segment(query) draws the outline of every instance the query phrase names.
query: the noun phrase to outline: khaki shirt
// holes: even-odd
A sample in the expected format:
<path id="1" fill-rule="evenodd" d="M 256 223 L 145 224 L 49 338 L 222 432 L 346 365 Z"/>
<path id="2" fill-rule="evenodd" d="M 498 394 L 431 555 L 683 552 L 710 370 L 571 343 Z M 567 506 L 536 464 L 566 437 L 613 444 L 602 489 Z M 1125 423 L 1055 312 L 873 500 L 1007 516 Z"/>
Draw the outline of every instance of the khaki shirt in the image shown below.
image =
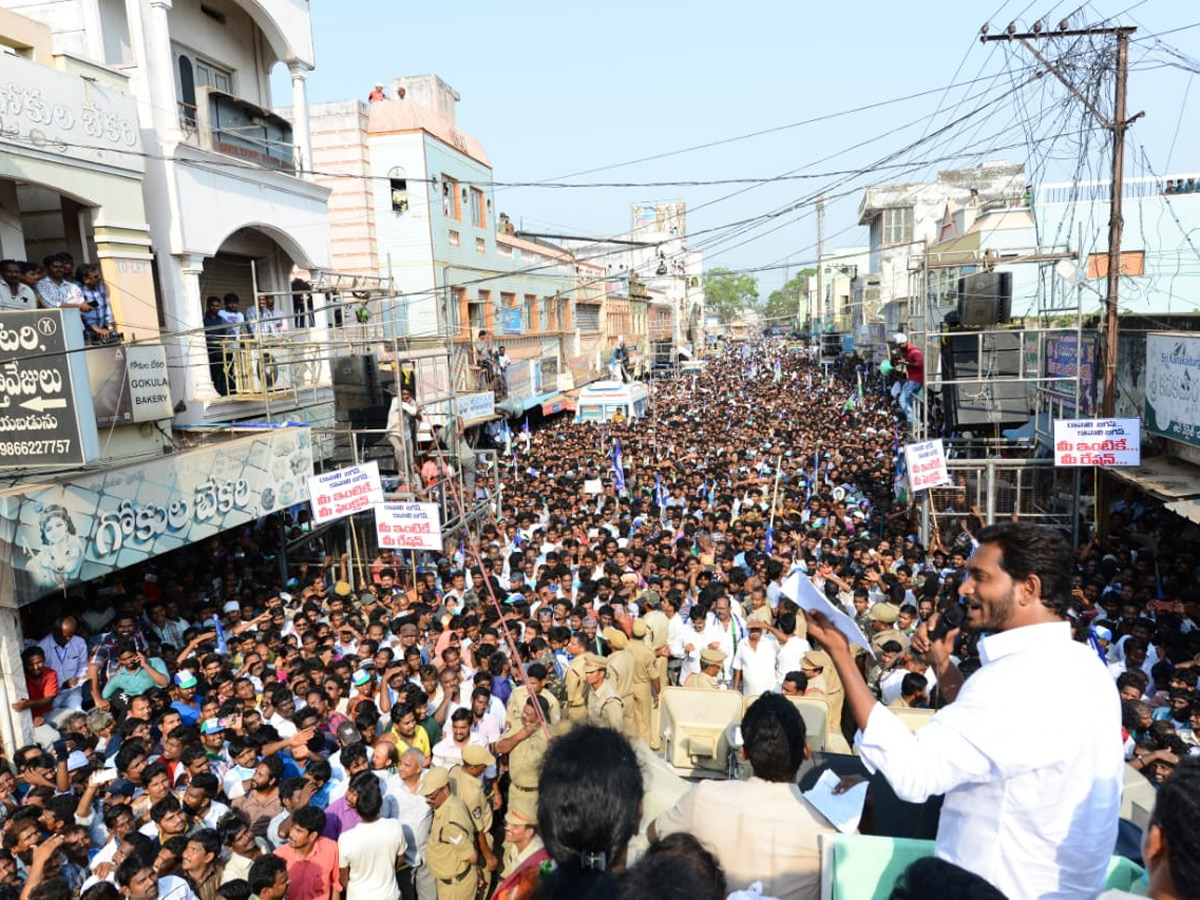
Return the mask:
<path id="1" fill-rule="evenodd" d="M 660 609 L 649 609 L 643 617 L 648 631 L 645 641 L 654 652 L 668 643 L 669 634 L 669 618 Z"/>
<path id="2" fill-rule="evenodd" d="M 512 784 L 525 791 L 536 791 L 542 760 L 548 748 L 548 739 L 544 728 L 538 727 L 533 733 L 513 747 L 509 754 L 509 771 Z M 508 739 L 521 729 L 519 725 L 501 736 L 500 741 Z"/>
<path id="3" fill-rule="evenodd" d="M 535 834 L 524 850 L 518 850 L 514 844 L 505 843 L 501 872 L 501 879 L 506 878 L 514 872 L 519 866 L 538 852 L 543 849 L 544 845 L 540 837 Z"/>
<path id="4" fill-rule="evenodd" d="M 506 726 L 511 729 L 520 727 L 522 712 L 526 704 L 529 692 L 525 685 L 520 685 L 513 690 L 509 698 L 506 715 Z M 550 711 L 549 724 L 555 724 L 561 716 L 560 705 L 557 699 L 544 689 L 539 696 L 544 697 L 548 702 Z"/>
<path id="5" fill-rule="evenodd" d="M 623 699 L 632 696 L 637 660 L 630 652 L 628 646 L 624 649 L 615 652 L 607 658 L 607 678 L 612 683 L 615 690 Z"/>
<path id="6" fill-rule="evenodd" d="M 568 710 L 568 716 L 575 720 L 579 713 L 585 711 L 587 703 L 589 688 L 585 678 L 585 658 L 581 655 L 571 661 L 565 674 L 566 699 Z"/>
<path id="7" fill-rule="evenodd" d="M 598 690 L 590 691 L 587 700 L 587 723 L 592 726 L 605 727 L 618 732 L 622 732 L 623 722 L 623 701 L 609 682 L 605 680 Z"/>
<path id="8" fill-rule="evenodd" d="M 655 820 L 654 828 L 659 837 L 679 832 L 691 833 L 715 854 L 727 875 L 727 892 L 746 890 L 753 881 L 763 881 L 763 894 L 785 900 L 819 900 L 820 860 L 817 841 L 820 834 L 837 834 L 837 830 L 803 798 L 796 783 L 773 783 L 754 777 L 746 781 L 702 781 L 690 790 L 674 806 Z"/>
<path id="9" fill-rule="evenodd" d="M 489 835 L 492 826 L 493 816 L 492 804 L 480 779 L 467 773 L 461 766 L 455 766 L 449 770 L 454 794 L 463 802 L 471 816 L 476 831 Z"/>
<path id="10" fill-rule="evenodd" d="M 627 645 L 626 652 L 634 659 L 633 677 L 632 681 L 633 685 L 648 685 L 656 675 L 655 666 L 655 659 L 653 651 L 647 643 L 641 641 L 633 640 Z"/>
<path id="11" fill-rule="evenodd" d="M 702 690 L 723 690 L 713 677 L 703 672 L 698 672 L 689 676 L 685 682 L 684 687 Z"/>
<path id="12" fill-rule="evenodd" d="M 426 862 L 435 878 L 450 879 L 460 874 L 468 866 L 472 865 L 476 860 L 475 826 L 471 815 L 464 803 L 457 797 L 450 794 L 434 812 L 425 854 Z"/>

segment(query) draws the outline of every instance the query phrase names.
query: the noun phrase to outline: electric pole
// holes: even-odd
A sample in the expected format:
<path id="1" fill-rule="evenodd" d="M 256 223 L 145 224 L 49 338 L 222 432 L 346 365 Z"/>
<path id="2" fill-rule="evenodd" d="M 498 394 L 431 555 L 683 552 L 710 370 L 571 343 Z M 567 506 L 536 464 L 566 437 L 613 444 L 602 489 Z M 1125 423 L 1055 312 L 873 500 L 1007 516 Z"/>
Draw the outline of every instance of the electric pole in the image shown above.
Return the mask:
<path id="1" fill-rule="evenodd" d="M 817 296 L 815 306 L 810 300 L 810 320 L 815 322 L 818 318 L 811 315 L 811 311 L 815 309 L 818 313 L 823 313 L 824 305 L 823 278 L 823 270 L 822 259 L 824 247 L 824 225 L 825 201 L 823 196 L 819 196 L 816 200 L 817 240 L 817 263 L 816 290 Z"/>
<path id="2" fill-rule="evenodd" d="M 1115 383 L 1118 359 L 1119 320 L 1118 308 L 1121 262 L 1124 151 L 1126 131 L 1130 125 L 1144 114 L 1140 112 L 1132 117 L 1126 118 L 1126 104 L 1129 36 L 1137 30 L 1133 26 L 1067 29 L 1065 19 L 1056 32 L 1044 32 L 1037 26 L 1030 33 L 1016 33 L 1013 24 L 1003 34 L 987 35 L 988 27 L 984 25 L 981 42 L 1018 41 L 1086 107 L 1112 135 L 1112 166 L 1111 170 L 1108 263 L 1106 276 L 1104 381 L 1101 408 L 1101 417 L 1112 418 L 1115 412 Z M 1030 41 L 1056 37 L 1087 36 L 1092 35 L 1114 35 L 1117 42 L 1115 69 L 1114 113 L 1110 120 L 1063 75 L 1056 64 L 1045 58 Z"/>

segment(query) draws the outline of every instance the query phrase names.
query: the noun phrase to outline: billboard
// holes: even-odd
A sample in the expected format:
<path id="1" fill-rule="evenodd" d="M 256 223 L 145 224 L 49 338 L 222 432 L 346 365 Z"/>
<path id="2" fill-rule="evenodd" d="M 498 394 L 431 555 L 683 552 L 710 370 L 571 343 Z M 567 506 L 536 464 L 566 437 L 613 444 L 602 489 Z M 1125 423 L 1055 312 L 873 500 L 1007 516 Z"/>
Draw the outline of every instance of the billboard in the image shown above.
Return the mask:
<path id="1" fill-rule="evenodd" d="M 1055 465 L 1061 467 L 1098 466 L 1139 466 L 1141 462 L 1140 439 L 1141 421 L 1137 418 L 1096 420 L 1076 419 L 1055 419 L 1053 424 Z"/>
<path id="2" fill-rule="evenodd" d="M 25 605 L 41 595 L 127 567 L 309 499 L 307 479 L 314 473 L 309 430 L 285 427 L 255 436 L 226 441 L 125 467 L 104 470 L 45 487 L 16 492 L 0 497 L 0 560 L 10 562 L 15 579 L 15 605 Z"/>
<path id="3" fill-rule="evenodd" d="M 1079 414 L 1084 417 L 1095 415 L 1096 379 L 1096 363 L 1098 347 L 1097 335 L 1085 333 L 1079 341 L 1075 333 L 1047 336 L 1045 344 L 1045 361 L 1043 374 L 1048 377 L 1074 378 L 1078 372 L 1080 379 L 1080 405 Z M 1047 382 L 1046 389 L 1064 408 L 1075 409 L 1075 396 L 1074 385 L 1069 382 Z"/>
<path id="4" fill-rule="evenodd" d="M 1194 446 L 1200 447 L 1200 336 L 1175 333 L 1151 333 L 1146 336 L 1146 384 L 1144 418 L 1149 432 Z"/>
<path id="5" fill-rule="evenodd" d="M 633 233 L 661 233 L 681 237 L 686 236 L 686 204 L 682 201 L 659 201 L 632 205 L 631 214 L 631 229 Z"/>

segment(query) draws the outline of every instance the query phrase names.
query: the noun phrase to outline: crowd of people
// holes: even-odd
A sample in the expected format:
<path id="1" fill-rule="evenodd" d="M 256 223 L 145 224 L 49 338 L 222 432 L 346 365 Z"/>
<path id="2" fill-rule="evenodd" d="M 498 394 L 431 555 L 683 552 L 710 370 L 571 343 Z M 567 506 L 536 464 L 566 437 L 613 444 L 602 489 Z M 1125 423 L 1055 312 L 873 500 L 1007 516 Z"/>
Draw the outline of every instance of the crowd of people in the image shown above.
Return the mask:
<path id="1" fill-rule="evenodd" d="M 40 266 L 32 262 L 8 259 L 0 262 L 0 310 L 79 309 L 84 338 L 87 343 L 105 343 L 119 338 L 111 304 L 98 264 L 75 264 L 72 256 L 65 251 L 47 256 Z"/>
<path id="2" fill-rule="evenodd" d="M 382 553 L 370 560 L 308 554 L 280 581 L 276 522 L 263 521 L 92 583 L 38 632 L 35 612 L 26 616 L 25 677 L 35 739 L 0 766 L 0 899 L 187 900 L 533 897 L 818 897 L 817 835 L 836 830 L 795 788 L 810 736 L 789 696 L 822 697 L 829 708 L 826 745 L 851 744 L 908 800 L 946 793 L 936 857 L 909 868 L 892 896 L 1096 896 L 1116 832 L 1113 784 L 1125 759 L 1162 790 L 1142 851 L 1150 897 L 1200 894 L 1195 824 L 1200 600 L 1195 535 L 1158 506 L 1130 494 L 1113 505 L 1106 530 L 1075 549 L 1020 522 L 988 527 L 971 517 L 946 545 L 922 546 L 915 507 L 897 500 L 903 415 L 888 392 L 853 361 L 822 368 L 804 352 L 776 342 L 710 354 L 702 373 L 654 383 L 651 417 L 602 427 L 549 420 L 500 452 L 506 468 L 498 514 L 441 556 Z M 703 782 L 651 822 L 642 822 L 643 780 L 635 746 L 661 749 L 660 695 L 670 686 L 757 696 L 741 724 L 749 782 Z M 854 651 L 823 616 L 806 614 L 787 584 L 797 573 L 857 622 L 874 652 Z M 1077 804 L 1096 818 L 1040 821 L 1029 810 L 1058 796 L 1059 782 L 1078 786 Z M 1029 681 L 1012 635 L 1052 649 L 1056 664 Z M 896 734 L 888 706 L 939 710 L 922 732 Z M 962 601 L 967 628 L 936 627 Z M 1031 715 L 989 715 L 992 703 L 1022 704 Z M 1051 783 L 1038 756 L 1054 756 Z M 992 729 L 974 744 L 969 729 Z"/>

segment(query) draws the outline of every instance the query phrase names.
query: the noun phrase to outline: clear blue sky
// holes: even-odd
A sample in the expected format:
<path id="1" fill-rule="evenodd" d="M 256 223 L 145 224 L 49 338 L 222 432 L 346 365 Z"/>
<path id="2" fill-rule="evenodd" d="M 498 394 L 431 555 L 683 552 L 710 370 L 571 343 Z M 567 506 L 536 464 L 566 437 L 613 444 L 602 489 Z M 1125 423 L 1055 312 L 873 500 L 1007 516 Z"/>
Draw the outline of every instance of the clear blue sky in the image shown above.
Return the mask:
<path id="1" fill-rule="evenodd" d="M 1018 47 L 978 43 L 981 23 L 1001 31 L 1012 18 L 1027 26 L 1041 13 L 1055 27 L 1077 1 L 1026 5 L 1026 0 L 817 3 L 646 2 L 399 5 L 381 0 L 313 0 L 317 69 L 310 77 L 311 102 L 365 97 L 377 79 L 434 72 L 459 91 L 458 125 L 481 141 L 494 163 L 496 182 L 557 180 L 561 176 L 821 117 L 926 91 L 923 96 L 711 148 L 566 179 L 577 182 L 701 181 L 769 177 L 794 170 L 823 177 L 760 185 L 497 189 L 497 205 L 525 229 L 597 236 L 628 230 L 631 202 L 680 198 L 688 203 L 691 243 L 705 249 L 707 267 L 753 268 L 789 261 L 794 268 L 813 261 L 816 229 L 810 205 L 782 215 L 739 237 L 728 226 L 827 192 L 835 196 L 826 209 L 826 250 L 866 243 L 866 230 L 855 223 L 862 185 L 928 179 L 938 169 L 1002 158 L 1040 166 L 1044 181 L 1069 179 L 1082 149 L 1079 139 L 1048 137 L 1086 122 L 1078 103 L 1065 104 L 1066 91 L 1049 76 L 1002 99 L 1033 61 Z M 1097 23 L 1106 18 L 1140 27 L 1131 55 L 1130 112 L 1147 112 L 1131 131 L 1129 172 L 1143 175 L 1142 146 L 1156 173 L 1200 170 L 1200 57 L 1200 26 L 1161 37 L 1182 59 L 1145 37 L 1200 22 L 1200 8 L 1175 0 L 1098 0 L 1081 8 L 1072 23 Z M 865 168 L 924 137 L 928 142 L 897 157 L 892 164 L 920 164 L 850 177 L 828 173 Z M 1108 138 L 1095 132 L 1084 169 L 1098 174 L 1108 162 L 1098 154 Z M 762 295 L 783 282 L 782 268 L 758 273 Z M 289 101 L 285 66 L 276 66 L 275 97 Z M 930 135 L 989 100 L 992 106 L 940 135 Z M 1039 139 L 1032 157 L 1024 143 Z"/>

